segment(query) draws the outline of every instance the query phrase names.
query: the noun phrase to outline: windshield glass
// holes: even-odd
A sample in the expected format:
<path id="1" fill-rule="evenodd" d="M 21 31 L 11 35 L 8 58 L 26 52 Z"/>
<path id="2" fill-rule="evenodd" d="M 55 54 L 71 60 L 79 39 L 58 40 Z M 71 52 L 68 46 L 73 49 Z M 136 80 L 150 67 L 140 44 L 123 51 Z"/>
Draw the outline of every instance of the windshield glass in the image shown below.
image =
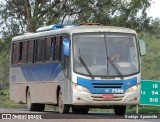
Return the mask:
<path id="1" fill-rule="evenodd" d="M 135 36 L 127 34 L 115 34 L 111 33 L 101 34 L 96 33 L 98 34 L 93 33 L 95 34 L 78 34 L 73 36 L 74 54 L 74 71 L 77 73 L 81 74 L 88 75 L 92 74 L 92 76 L 117 76 L 122 75 L 122 76 L 134 74 L 138 72 L 139 71 L 138 58 L 137 52 L 136 41 Z M 89 71 L 86 70 L 86 67 L 89 69 Z M 81 59 L 82 60 L 84 61 L 82 63 Z M 85 67 L 83 64 L 85 63 Z"/>

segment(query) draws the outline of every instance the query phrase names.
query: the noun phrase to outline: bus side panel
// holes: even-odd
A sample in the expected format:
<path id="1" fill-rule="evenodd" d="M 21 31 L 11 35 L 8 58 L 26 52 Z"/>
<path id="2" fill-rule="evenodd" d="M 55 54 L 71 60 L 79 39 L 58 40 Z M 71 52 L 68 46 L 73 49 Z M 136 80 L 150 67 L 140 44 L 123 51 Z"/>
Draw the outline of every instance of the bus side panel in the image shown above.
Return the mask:
<path id="1" fill-rule="evenodd" d="M 22 99 L 21 98 L 21 93 L 22 89 L 21 88 L 21 84 L 19 83 L 14 83 L 10 84 L 10 98 L 11 100 L 16 102 L 19 103 L 23 103 Z"/>
<path id="2" fill-rule="evenodd" d="M 34 103 L 41 103 L 56 104 L 57 102 L 57 89 L 58 85 L 61 86 L 61 83 L 64 79 L 62 68 L 60 63 L 56 63 L 58 64 L 51 64 L 35 65 L 31 66 L 31 65 L 20 67 L 12 67 L 10 71 L 11 93 L 11 100 L 15 101 L 16 102 L 26 103 L 26 97 L 27 87 L 28 87 L 31 94 L 31 102 Z M 13 87 L 12 83 L 16 85 Z"/>
<path id="3" fill-rule="evenodd" d="M 51 83 L 42 83 L 28 84 L 31 95 L 31 102 L 34 103 L 38 103 L 53 104 L 57 104 L 57 95 L 56 90 L 58 85 L 59 85 L 61 84 L 57 81 L 54 81 L 54 84 L 53 82 Z"/>
<path id="4" fill-rule="evenodd" d="M 24 103 L 26 102 L 22 100 L 22 90 L 23 92 L 22 84 L 25 80 L 26 79 L 22 76 L 21 69 L 20 67 L 11 67 L 10 72 L 10 98 L 11 100 L 16 102 L 19 103 Z"/>

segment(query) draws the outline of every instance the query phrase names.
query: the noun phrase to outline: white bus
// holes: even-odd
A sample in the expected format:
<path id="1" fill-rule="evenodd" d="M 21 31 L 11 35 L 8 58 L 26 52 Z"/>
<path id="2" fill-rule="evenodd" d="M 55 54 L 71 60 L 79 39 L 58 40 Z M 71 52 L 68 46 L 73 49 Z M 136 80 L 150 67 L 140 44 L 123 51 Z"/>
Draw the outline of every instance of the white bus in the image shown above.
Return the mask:
<path id="1" fill-rule="evenodd" d="M 44 111 L 46 105 L 53 105 L 58 106 L 59 113 L 68 113 L 71 107 L 73 113 L 80 113 L 85 114 L 89 112 L 89 108 L 113 108 L 116 115 L 124 115 L 126 110 L 126 105 L 139 105 L 141 72 L 140 57 L 146 53 L 144 42 L 137 40 L 137 36 L 134 30 L 125 28 L 96 25 L 73 25 L 55 24 L 48 26 L 39 28 L 36 33 L 30 33 L 15 37 L 12 40 L 10 74 L 10 99 L 18 103 L 27 104 L 29 111 Z"/>

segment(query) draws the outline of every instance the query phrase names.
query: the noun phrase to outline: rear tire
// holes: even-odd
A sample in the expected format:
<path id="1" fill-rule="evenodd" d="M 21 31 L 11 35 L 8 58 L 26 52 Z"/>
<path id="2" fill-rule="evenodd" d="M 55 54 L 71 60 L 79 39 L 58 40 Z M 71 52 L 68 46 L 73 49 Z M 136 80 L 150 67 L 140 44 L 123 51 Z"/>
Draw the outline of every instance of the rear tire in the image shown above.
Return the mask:
<path id="1" fill-rule="evenodd" d="M 27 97 L 26 95 L 27 101 L 27 107 L 29 111 L 36 111 L 36 107 L 37 108 L 35 103 L 31 103 L 31 97 L 29 89 L 27 92 Z"/>
<path id="2" fill-rule="evenodd" d="M 43 104 L 31 103 L 31 97 L 29 89 L 27 92 L 27 107 L 29 111 L 44 111 L 45 107 L 45 104 Z"/>
<path id="3" fill-rule="evenodd" d="M 64 100 L 62 92 L 62 90 L 59 91 L 58 100 L 58 105 L 59 113 L 65 114 L 63 113 L 69 113 L 70 107 L 70 105 L 64 104 Z"/>
<path id="4" fill-rule="evenodd" d="M 126 106 L 114 106 L 115 115 L 124 115 L 126 110 Z"/>
<path id="5" fill-rule="evenodd" d="M 45 107 L 45 104 L 36 104 L 36 105 L 37 110 L 35 111 L 40 111 L 40 112 L 44 111 Z"/>

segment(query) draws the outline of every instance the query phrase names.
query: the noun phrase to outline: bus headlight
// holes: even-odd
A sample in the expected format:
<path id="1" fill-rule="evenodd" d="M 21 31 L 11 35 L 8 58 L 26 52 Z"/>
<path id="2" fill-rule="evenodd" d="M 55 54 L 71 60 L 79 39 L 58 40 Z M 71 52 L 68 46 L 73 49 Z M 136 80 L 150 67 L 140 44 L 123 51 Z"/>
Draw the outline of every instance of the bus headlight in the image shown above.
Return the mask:
<path id="1" fill-rule="evenodd" d="M 90 91 L 86 88 L 82 86 L 75 83 L 72 83 L 74 89 L 80 92 L 88 92 Z"/>
<path id="2" fill-rule="evenodd" d="M 140 83 L 137 84 L 128 89 L 126 92 L 133 92 L 137 91 L 140 87 Z"/>

